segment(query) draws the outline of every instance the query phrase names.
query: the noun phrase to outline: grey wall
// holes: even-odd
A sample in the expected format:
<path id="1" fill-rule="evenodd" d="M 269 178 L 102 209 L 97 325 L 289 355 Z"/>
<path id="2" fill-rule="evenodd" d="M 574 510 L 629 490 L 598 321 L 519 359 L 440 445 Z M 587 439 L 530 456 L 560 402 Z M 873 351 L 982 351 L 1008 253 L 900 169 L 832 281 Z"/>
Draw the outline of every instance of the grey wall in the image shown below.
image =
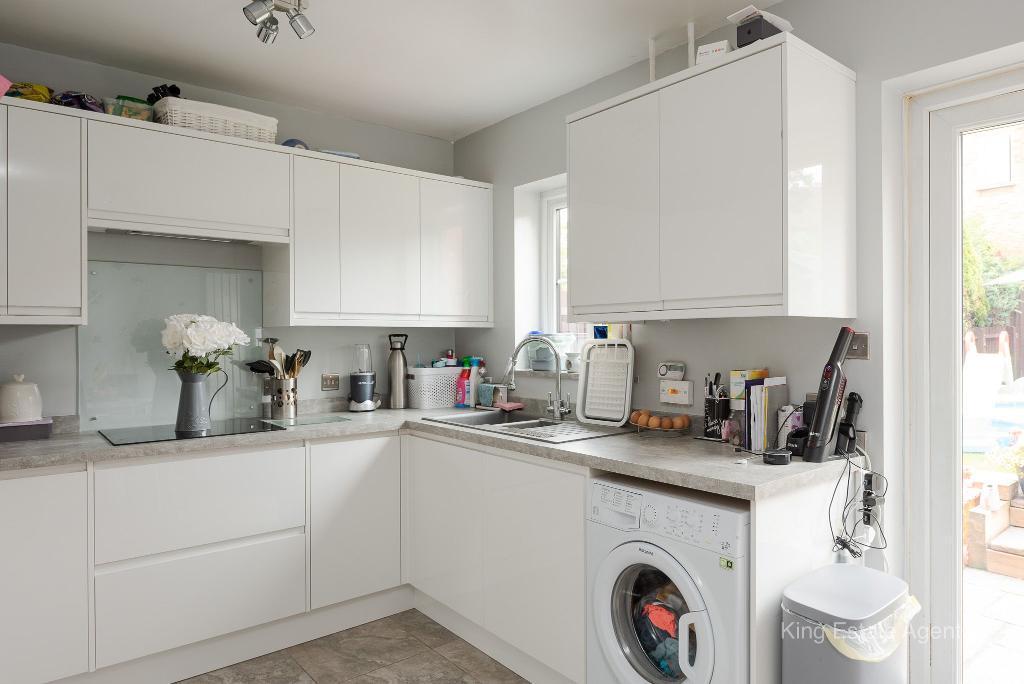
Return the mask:
<path id="1" fill-rule="evenodd" d="M 165 83 L 178 83 L 185 97 L 238 108 L 273 117 L 279 120 L 277 141 L 293 138 L 302 139 L 315 149 L 331 149 L 357 152 L 366 159 L 441 174 L 452 174 L 452 144 L 448 141 L 321 112 L 307 110 L 295 105 L 277 103 L 191 85 L 175 79 L 173 74 L 149 75 L 33 50 L 0 42 L 0 72 L 13 81 L 28 81 L 41 83 L 57 90 L 78 90 L 87 92 L 97 97 L 123 95 L 145 98 L 153 86 Z"/>
<path id="2" fill-rule="evenodd" d="M 851 388 L 865 395 L 864 425 L 877 434 L 883 429 L 882 392 L 882 337 L 897 332 L 882 330 L 882 280 L 880 268 L 883 259 L 881 160 L 881 85 L 884 80 L 1020 41 L 1015 20 L 1024 19 L 1024 6 L 1011 0 L 998 0 L 981 6 L 949 1 L 905 0 L 895 3 L 882 0 L 786 0 L 771 10 L 793 22 L 796 34 L 857 72 L 859 316 L 852 325 L 873 335 L 872 360 L 850 364 Z M 514 342 L 513 187 L 566 171 L 565 117 L 570 113 L 648 82 L 647 62 L 643 62 L 505 120 L 455 142 L 455 173 L 494 183 L 496 328 L 458 332 L 459 347 L 471 348 L 489 358 L 506 358 Z M 701 379 L 707 371 L 766 365 L 774 373 L 788 376 L 795 396 L 812 390 L 842 321 L 767 319 L 650 323 L 634 327 L 639 380 L 634 405 L 654 406 L 658 392 L 653 367 L 659 360 L 676 357 L 689 363 L 689 377 Z M 678 48 L 659 57 L 658 78 L 685 67 L 685 52 Z M 701 42 L 735 37 L 727 28 L 703 38 Z M 547 384 L 528 384 L 528 388 L 546 397 Z M 882 443 L 880 433 L 868 438 L 876 448 Z"/>

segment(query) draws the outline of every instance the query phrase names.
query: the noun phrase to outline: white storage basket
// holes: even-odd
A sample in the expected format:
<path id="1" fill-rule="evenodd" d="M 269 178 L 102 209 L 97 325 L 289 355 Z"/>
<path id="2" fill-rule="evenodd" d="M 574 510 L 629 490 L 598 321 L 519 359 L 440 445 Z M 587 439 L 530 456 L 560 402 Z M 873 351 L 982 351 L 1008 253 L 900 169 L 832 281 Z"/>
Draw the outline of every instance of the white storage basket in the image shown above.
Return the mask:
<path id="1" fill-rule="evenodd" d="M 242 110 L 209 103 L 165 96 L 154 105 L 154 118 L 159 123 L 271 144 L 276 143 L 278 119 Z"/>
<path id="2" fill-rule="evenodd" d="M 408 374 L 408 381 L 409 403 L 410 408 L 421 409 L 451 408 L 455 407 L 457 383 L 463 367 L 445 367 L 443 368 L 410 368 Z"/>

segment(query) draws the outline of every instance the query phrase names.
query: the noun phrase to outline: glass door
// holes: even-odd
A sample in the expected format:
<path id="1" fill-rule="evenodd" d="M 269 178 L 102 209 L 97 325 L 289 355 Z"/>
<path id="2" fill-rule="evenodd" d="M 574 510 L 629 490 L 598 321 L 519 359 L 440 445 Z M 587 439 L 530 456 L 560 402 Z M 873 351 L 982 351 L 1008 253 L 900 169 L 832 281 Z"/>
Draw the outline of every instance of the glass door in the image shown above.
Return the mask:
<path id="1" fill-rule="evenodd" d="M 928 639 L 930 678 L 915 674 L 914 681 L 984 684 L 995 681 L 1019 681 L 1024 650 L 1024 497 L 1019 486 L 1024 477 L 1024 178 L 1024 94 L 1017 92 L 933 111 L 929 118 L 929 194 L 928 295 L 930 470 L 928 486 L 930 579 Z"/>

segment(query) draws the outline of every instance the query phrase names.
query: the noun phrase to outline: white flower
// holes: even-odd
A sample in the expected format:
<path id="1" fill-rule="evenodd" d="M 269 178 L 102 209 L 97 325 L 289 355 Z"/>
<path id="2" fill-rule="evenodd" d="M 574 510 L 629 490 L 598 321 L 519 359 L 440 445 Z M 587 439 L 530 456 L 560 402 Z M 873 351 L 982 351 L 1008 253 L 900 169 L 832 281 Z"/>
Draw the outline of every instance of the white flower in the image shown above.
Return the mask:
<path id="1" fill-rule="evenodd" d="M 229 350 L 232 346 L 248 344 L 250 340 L 248 336 L 232 323 L 218 321 L 213 316 L 192 314 L 175 314 L 165 319 L 165 327 L 161 335 L 163 347 L 173 354 L 187 353 L 192 356 L 203 357 L 215 352 Z"/>

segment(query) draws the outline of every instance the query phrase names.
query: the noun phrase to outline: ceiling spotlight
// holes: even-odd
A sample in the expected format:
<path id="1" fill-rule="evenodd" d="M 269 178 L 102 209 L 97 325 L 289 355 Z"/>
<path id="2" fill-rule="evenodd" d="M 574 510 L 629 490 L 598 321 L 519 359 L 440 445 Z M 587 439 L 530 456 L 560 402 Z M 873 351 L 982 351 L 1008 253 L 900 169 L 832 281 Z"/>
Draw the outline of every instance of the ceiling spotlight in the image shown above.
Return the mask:
<path id="1" fill-rule="evenodd" d="M 301 12 L 297 9 L 293 8 L 287 11 L 291 26 L 299 39 L 304 39 L 312 35 L 316 31 L 309 19 Z"/>
<path id="2" fill-rule="evenodd" d="M 257 36 L 260 41 L 265 44 L 272 44 L 275 40 L 278 34 L 279 27 L 279 23 L 276 17 L 271 16 L 259 24 Z"/>
<path id="3" fill-rule="evenodd" d="M 255 26 L 257 26 L 265 21 L 272 16 L 274 8 L 274 4 L 273 0 L 254 0 L 243 8 L 243 13 L 248 20 Z"/>

